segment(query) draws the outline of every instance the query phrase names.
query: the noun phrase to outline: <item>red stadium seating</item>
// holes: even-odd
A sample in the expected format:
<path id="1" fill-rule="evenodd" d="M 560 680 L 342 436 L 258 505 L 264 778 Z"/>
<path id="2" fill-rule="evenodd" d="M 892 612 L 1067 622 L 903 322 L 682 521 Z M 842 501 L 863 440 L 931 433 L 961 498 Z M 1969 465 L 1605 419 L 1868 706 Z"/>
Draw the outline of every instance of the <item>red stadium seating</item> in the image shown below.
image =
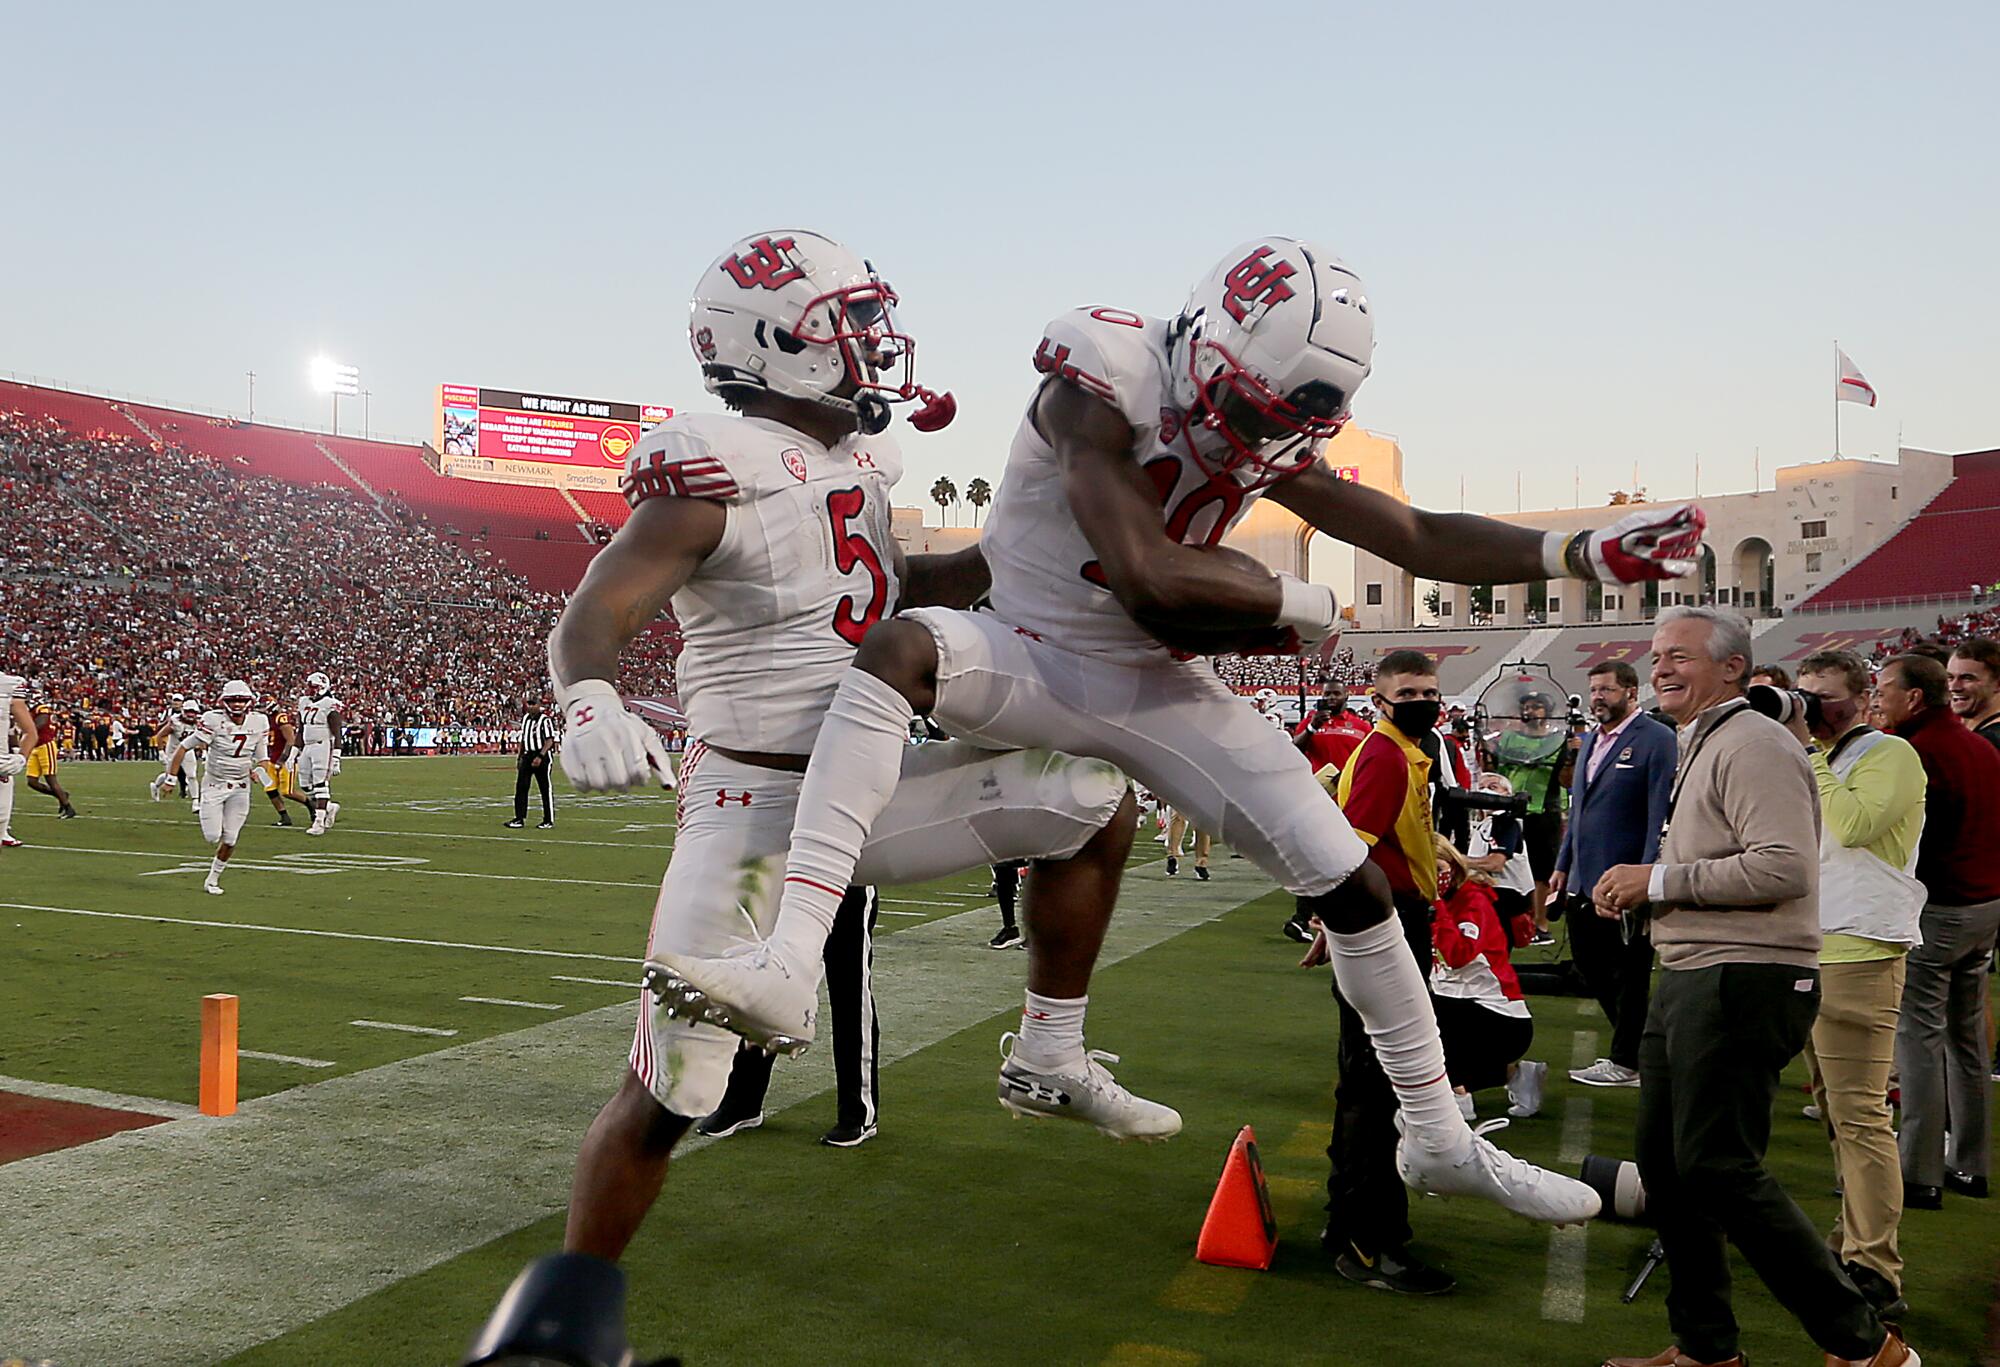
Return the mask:
<path id="1" fill-rule="evenodd" d="M 2000 547 L 2000 450 L 1964 454 L 1955 458 L 1952 482 L 1900 531 L 1801 605 L 1821 609 L 1889 600 L 1966 595 L 1970 585 L 1991 583 L 2000 573 L 1995 547 Z"/>
<path id="2" fill-rule="evenodd" d="M 621 494 L 594 491 L 572 490 L 571 495 L 593 519 L 615 529 L 622 526 L 629 515 L 629 506 Z"/>
<path id="3" fill-rule="evenodd" d="M 471 544 L 480 545 L 504 562 L 508 569 L 526 579 L 532 588 L 542 592 L 565 593 L 574 588 L 599 548 L 576 539 L 540 541 L 515 537 L 494 537 L 481 542 L 470 542 L 465 538 L 447 536 L 446 540 L 463 548 Z"/>
<path id="4" fill-rule="evenodd" d="M 45 416 L 61 422 L 68 431 L 79 436 L 100 435 L 148 440 L 140 430 L 122 414 L 116 411 L 109 400 L 43 387 L 0 381 L 0 410 L 14 410 L 33 416 Z"/>
<path id="5" fill-rule="evenodd" d="M 315 434 L 292 429 L 213 418 L 139 404 L 123 406 L 166 442 L 215 460 L 238 473 L 263 476 L 297 484 L 327 484 L 345 488 L 358 487 L 317 448 Z"/>

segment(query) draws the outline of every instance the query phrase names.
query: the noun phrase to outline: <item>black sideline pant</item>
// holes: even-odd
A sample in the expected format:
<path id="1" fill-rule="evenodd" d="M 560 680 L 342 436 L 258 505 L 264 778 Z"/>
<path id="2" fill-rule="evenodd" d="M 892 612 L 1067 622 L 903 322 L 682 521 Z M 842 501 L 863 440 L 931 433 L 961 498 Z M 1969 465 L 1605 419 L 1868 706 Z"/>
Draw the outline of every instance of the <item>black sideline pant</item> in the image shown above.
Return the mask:
<path id="1" fill-rule="evenodd" d="M 528 793 L 531 780 L 539 786 L 543 822 L 553 823 L 553 809 L 549 775 L 550 756 L 524 753 L 518 756 L 514 806 L 516 821 L 525 821 L 527 813 Z"/>
<path id="2" fill-rule="evenodd" d="M 1408 1194 L 1395 1162 L 1399 1137 L 1395 1125 L 1398 1106 L 1393 1087 L 1382 1069 L 1361 1017 L 1341 995 L 1336 976 L 1332 991 L 1337 1006 L 1339 1031 L 1334 1123 L 1330 1142 L 1326 1242 L 1332 1248 L 1349 1241 L 1370 1255 L 1405 1246 L 1413 1236 L 1408 1219 Z M 1432 906 L 1419 895 L 1395 893 L 1396 911 L 1407 941 L 1426 979 L 1432 958 Z"/>
<path id="3" fill-rule="evenodd" d="M 1885 1331 L 1872 1308 L 1839 1267 L 1817 1228 L 1764 1167 L 1780 1073 L 1805 1045 L 1818 1010 L 1820 993 L 1818 969 L 1743 963 L 1661 972 L 1641 1041 L 1637 1158 L 1649 1215 L 1656 1225 L 1672 1280 L 1666 1303 L 1673 1340 L 1685 1355 L 1706 1363 L 1738 1355 L 1738 1327 L 1731 1308 L 1728 1244 L 1733 1243 L 1776 1299 L 1796 1318 L 1819 1347 L 1836 1358 L 1867 1359 L 1881 1347 Z"/>
<path id="4" fill-rule="evenodd" d="M 1653 951 L 1649 934 L 1639 933 L 1627 944 L 1623 939 L 1619 920 L 1597 916 L 1587 896 L 1564 895 L 1564 914 L 1569 923 L 1569 943 L 1574 962 L 1591 996 L 1597 1001 L 1611 1026 L 1610 1061 L 1629 1069 L 1637 1069 L 1640 1041 L 1645 1028 L 1652 975 Z"/>
<path id="5" fill-rule="evenodd" d="M 1449 1081 L 1471 1093 L 1507 1085 L 1509 1067 L 1524 1057 L 1533 1041 L 1534 1025 L 1530 1017 L 1505 1014 L 1469 998 L 1432 996 L 1446 1059 Z"/>
<path id="6" fill-rule="evenodd" d="M 877 1124 L 879 1087 L 879 1024 L 872 987 L 872 937 L 878 917 L 879 897 L 873 888 L 850 888 L 840 905 L 823 954 L 836 1074 L 837 1124 L 851 1128 Z M 738 1048 L 720 1110 L 733 1116 L 761 1112 L 775 1063 L 775 1055 L 747 1044 Z"/>

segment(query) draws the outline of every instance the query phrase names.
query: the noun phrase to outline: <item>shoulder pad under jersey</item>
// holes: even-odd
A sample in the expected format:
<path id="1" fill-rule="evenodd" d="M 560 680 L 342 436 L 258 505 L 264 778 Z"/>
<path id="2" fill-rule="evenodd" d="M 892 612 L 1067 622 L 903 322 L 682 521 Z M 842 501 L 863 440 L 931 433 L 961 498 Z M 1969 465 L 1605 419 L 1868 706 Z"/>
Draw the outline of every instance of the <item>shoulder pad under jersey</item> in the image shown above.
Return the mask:
<path id="1" fill-rule="evenodd" d="M 1068 381 L 1117 407 L 1135 427 L 1158 420 L 1165 323 L 1129 311 L 1102 306 L 1070 310 L 1049 322 L 1033 359 L 1036 371 Z"/>
<path id="2" fill-rule="evenodd" d="M 619 486 L 631 507 L 655 497 L 697 498 L 732 504 L 748 501 L 781 477 L 790 481 L 782 456 L 788 445 L 780 435 L 763 426 L 721 415 L 693 414 L 676 416 L 651 429 L 627 459 Z"/>

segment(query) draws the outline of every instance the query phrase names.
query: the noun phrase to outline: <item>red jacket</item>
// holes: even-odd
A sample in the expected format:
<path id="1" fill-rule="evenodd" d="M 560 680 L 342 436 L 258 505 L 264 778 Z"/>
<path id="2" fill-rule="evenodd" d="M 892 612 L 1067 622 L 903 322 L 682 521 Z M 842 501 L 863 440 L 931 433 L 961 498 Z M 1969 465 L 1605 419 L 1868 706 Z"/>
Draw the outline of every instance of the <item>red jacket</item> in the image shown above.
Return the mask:
<path id="1" fill-rule="evenodd" d="M 1924 884 L 1931 902 L 1949 906 L 1973 905 L 2000 898 L 2000 862 L 1993 854 L 2000 846 L 2000 751 L 1968 729 L 1958 717 L 1943 708 L 1928 707 L 1893 730 L 1917 750 L 1928 779 L 1924 824 L 1915 876 Z"/>
<path id="2" fill-rule="evenodd" d="M 1529 1012 L 1509 957 L 1514 944 L 1498 919 L 1490 887 L 1467 881 L 1438 903 L 1433 923 L 1433 941 L 1438 966 L 1433 971 L 1430 984 L 1433 995 L 1469 999 L 1500 1014 L 1527 1018 Z"/>

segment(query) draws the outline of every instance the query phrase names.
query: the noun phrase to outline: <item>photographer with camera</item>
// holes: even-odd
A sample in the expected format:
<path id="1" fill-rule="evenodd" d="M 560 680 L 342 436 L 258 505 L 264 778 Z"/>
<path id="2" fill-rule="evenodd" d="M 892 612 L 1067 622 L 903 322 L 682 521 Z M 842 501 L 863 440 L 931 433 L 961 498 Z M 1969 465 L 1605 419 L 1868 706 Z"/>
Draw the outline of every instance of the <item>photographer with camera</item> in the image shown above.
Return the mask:
<path id="1" fill-rule="evenodd" d="M 1654 635 L 1652 679 L 1661 704 L 1679 726 L 1680 756 L 1659 863 L 1614 865 L 1594 885 L 1593 901 L 1603 917 L 1650 915 L 1661 968 L 1640 1045 L 1637 1165 L 1673 1281 L 1666 1302 L 1675 1346 L 1652 1358 L 1607 1358 L 1607 1367 L 1694 1367 L 1742 1362 L 1732 1308 L 1728 1248 L 1731 1242 L 1834 1364 L 1903 1367 L 1916 1359 L 1841 1270 L 1809 1219 L 1764 1166 L 1780 1073 L 1807 1042 L 1819 1001 L 1818 795 L 1807 757 L 1783 726 L 1753 709 L 1743 695 L 1752 644 L 1745 620 L 1711 608 L 1673 607 L 1661 613 Z"/>
<path id="2" fill-rule="evenodd" d="M 1568 824 L 1550 881 L 1553 917 L 1572 905 L 1569 939 L 1575 966 L 1605 1014 L 1612 1031 L 1608 1055 L 1568 1074 L 1574 1082 L 1603 1087 L 1637 1087 L 1639 1044 L 1645 1023 L 1652 972 L 1653 944 L 1642 924 L 1629 927 L 1593 915 L 1588 896 L 1605 870 L 1617 864 L 1650 864 L 1656 859 L 1674 777 L 1677 751 L 1674 732 L 1638 710 L 1639 679 L 1632 665 L 1619 661 L 1599 663 L 1588 675 L 1589 708 L 1597 727 L 1585 737 L 1577 763 Z"/>
<path id="3" fill-rule="evenodd" d="M 1573 756 L 1567 729 L 1554 714 L 1554 703 L 1548 694 L 1530 691 L 1519 700 L 1519 724 L 1487 736 L 1488 766 L 1507 777 L 1515 793 L 1528 799 L 1523 831 L 1535 881 L 1532 908 L 1536 929 L 1535 944 L 1551 943 L 1547 931 L 1547 900 L 1562 836 L 1564 785 Z"/>
<path id="4" fill-rule="evenodd" d="M 1904 1196 L 1896 1137 L 1887 1100 L 1908 951 L 1917 944 L 1925 889 L 1914 875 L 1925 817 L 1925 772 L 1910 743 L 1867 726 L 1864 714 L 1871 681 L 1866 662 L 1851 652 L 1826 650 L 1802 661 L 1797 693 L 1774 693 L 1780 719 L 1807 750 L 1820 798 L 1823 830 L 1820 853 L 1821 1005 L 1806 1051 L 1817 1104 L 1832 1145 L 1842 1207 L 1828 1240 L 1850 1278 L 1884 1316 L 1899 1318 L 1908 1308 L 1901 1300 L 1902 1266 L 1898 1238 Z"/>

